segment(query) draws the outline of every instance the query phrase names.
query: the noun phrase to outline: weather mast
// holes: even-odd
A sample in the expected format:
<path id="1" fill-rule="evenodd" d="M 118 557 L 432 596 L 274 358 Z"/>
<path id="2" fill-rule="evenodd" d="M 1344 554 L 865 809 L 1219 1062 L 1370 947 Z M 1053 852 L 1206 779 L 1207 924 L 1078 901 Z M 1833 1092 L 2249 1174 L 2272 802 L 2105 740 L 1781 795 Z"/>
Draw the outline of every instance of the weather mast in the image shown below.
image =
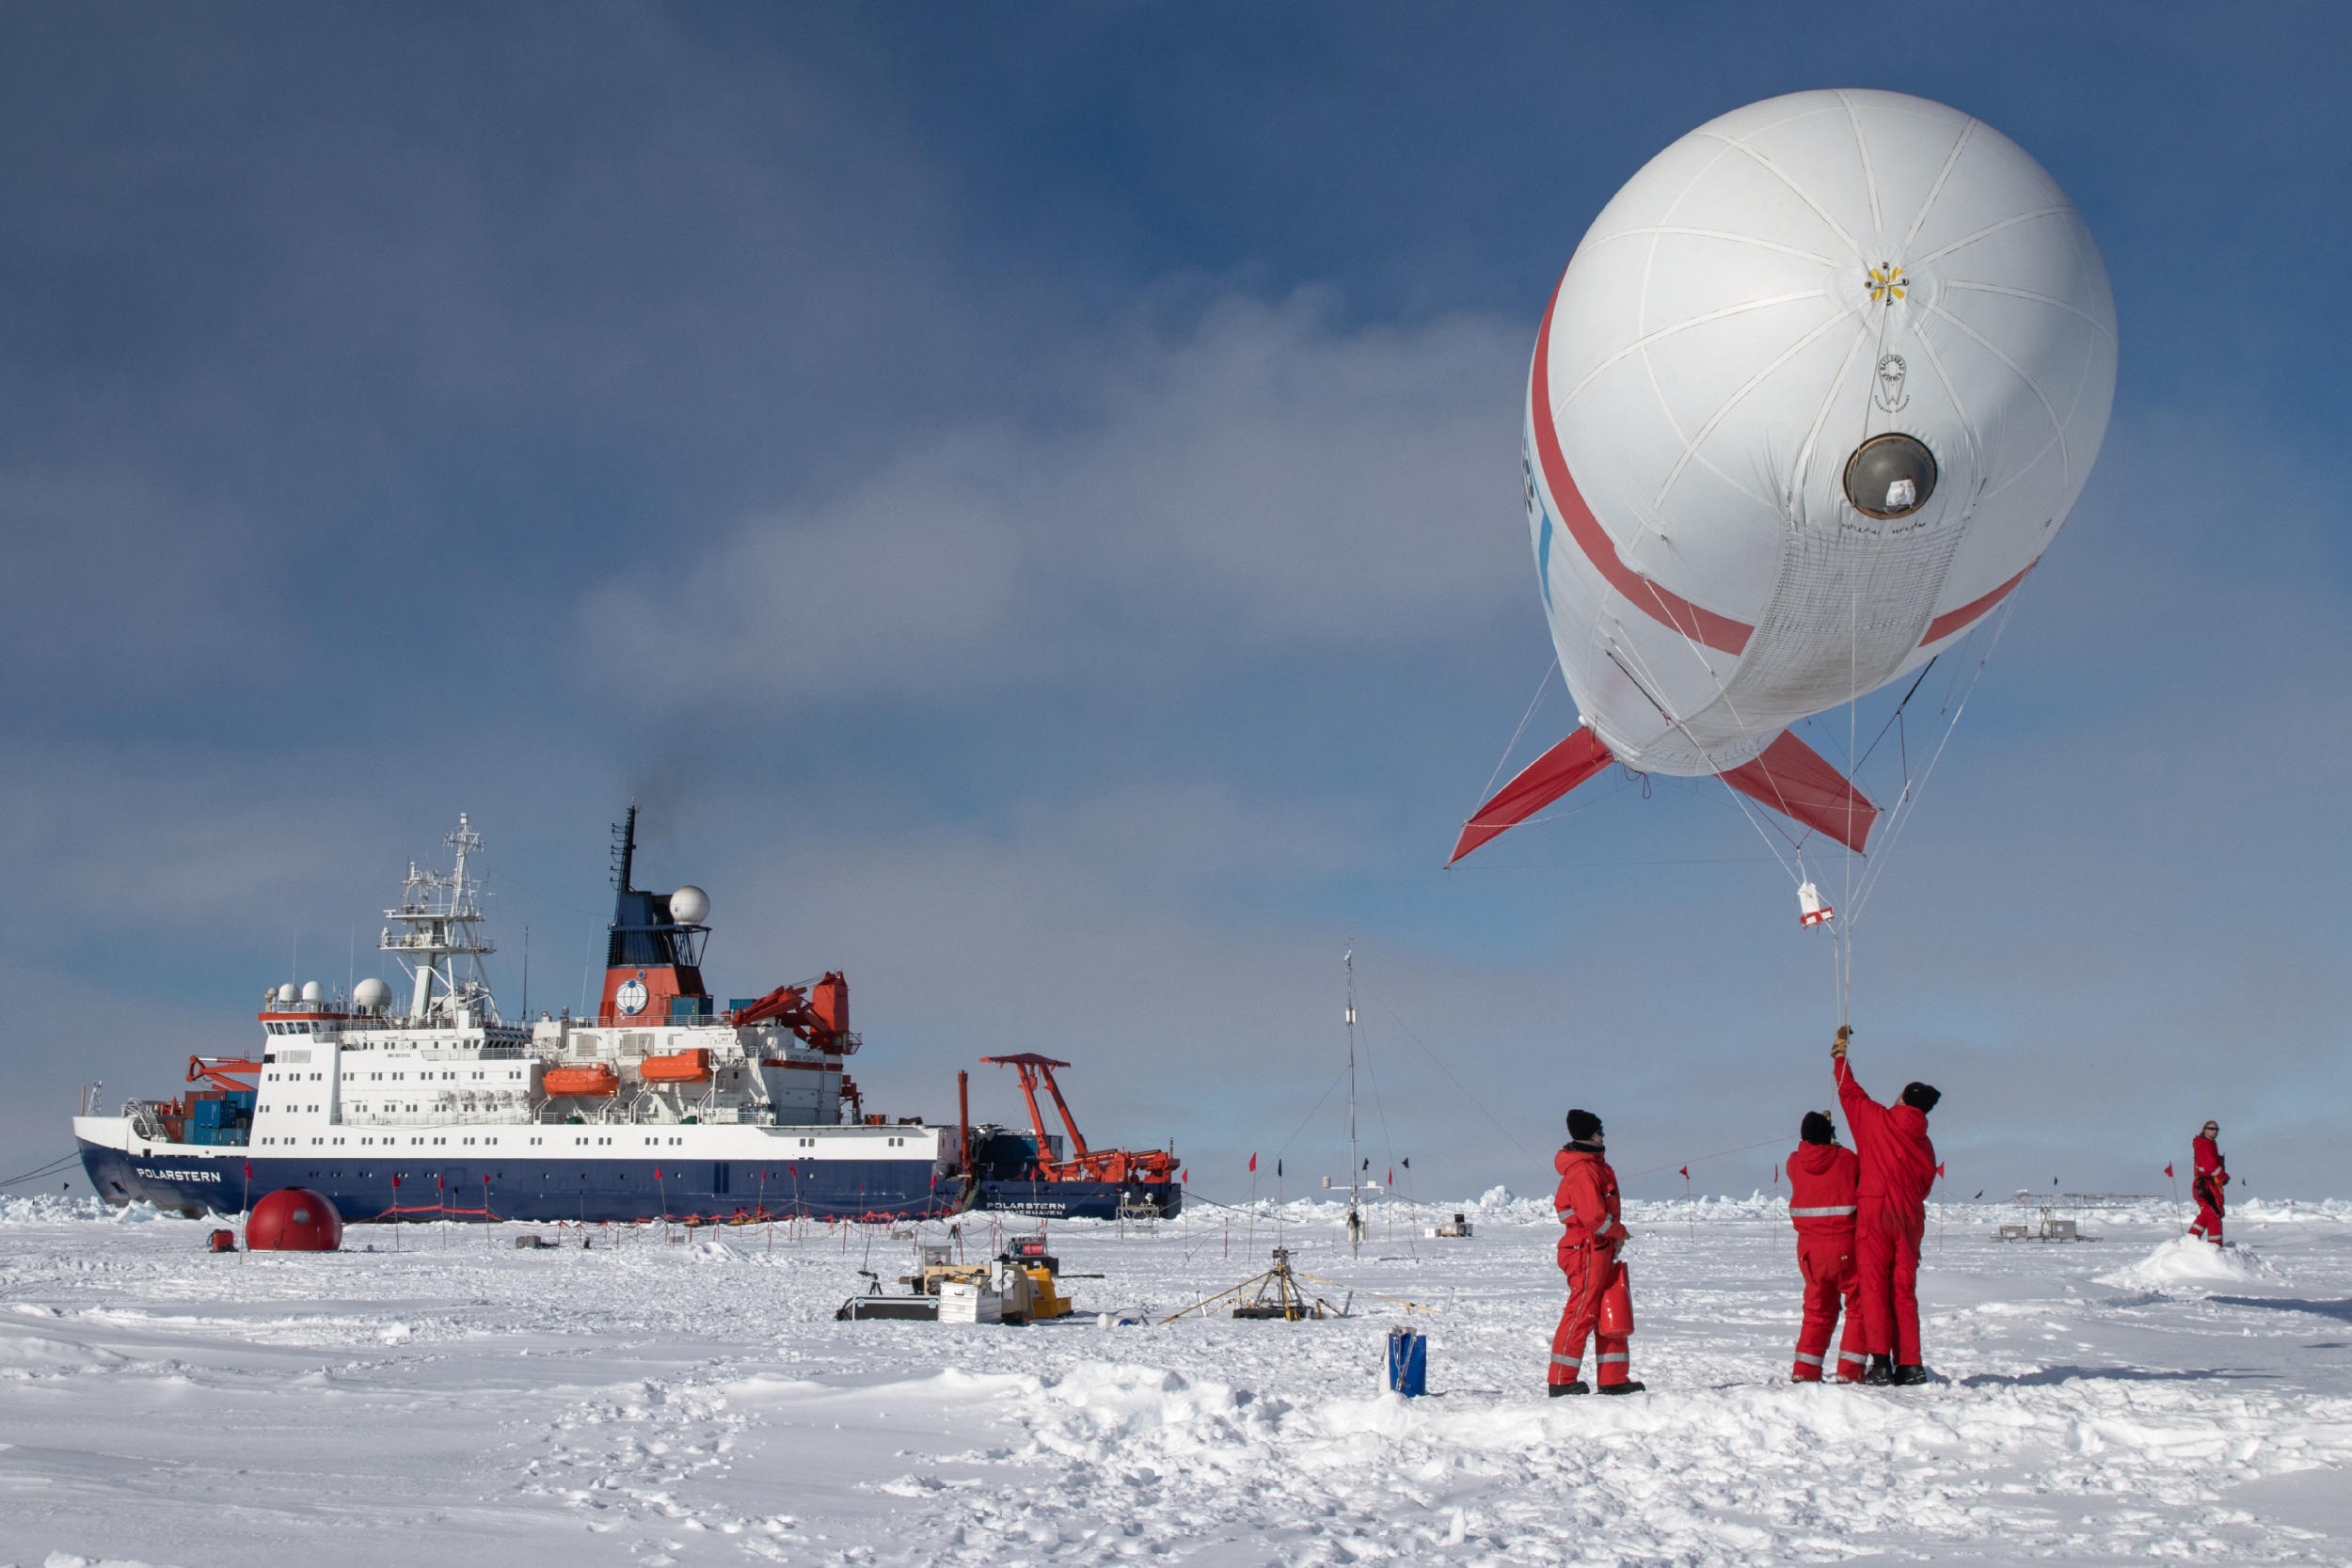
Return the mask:
<path id="1" fill-rule="evenodd" d="M 1356 1035 L 1357 1012 L 1353 990 L 1352 942 L 1343 958 L 1345 972 L 1345 1022 L 1348 1038 L 1348 1084 L 1349 1177 L 1346 1225 L 1352 1255 L 1359 1256 L 1368 1224 L 1360 1203 L 1363 1164 L 1358 1152 L 1358 1114 L 1356 1067 Z"/>
<path id="2" fill-rule="evenodd" d="M 454 869 L 446 875 L 409 863 L 400 907 L 384 911 L 388 919 L 406 928 L 397 931 L 388 925 L 380 937 L 379 949 L 393 955 L 413 978 L 409 1020 L 413 1022 L 432 1022 L 469 1027 L 500 1022 L 482 959 L 496 949 L 477 929 L 485 918 L 480 904 L 482 882 L 469 874 L 469 859 L 481 851 L 484 842 L 462 812 L 457 829 L 443 839 L 454 851 Z"/>

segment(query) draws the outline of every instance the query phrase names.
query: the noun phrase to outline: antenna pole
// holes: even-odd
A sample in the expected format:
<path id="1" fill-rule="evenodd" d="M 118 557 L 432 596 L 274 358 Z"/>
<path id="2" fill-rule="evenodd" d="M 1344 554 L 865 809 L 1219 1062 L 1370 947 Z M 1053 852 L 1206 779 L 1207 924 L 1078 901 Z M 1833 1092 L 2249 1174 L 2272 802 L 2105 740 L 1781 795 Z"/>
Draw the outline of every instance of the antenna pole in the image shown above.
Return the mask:
<path id="1" fill-rule="evenodd" d="M 1359 1173 L 1355 1032 L 1357 1017 L 1353 995 L 1352 942 L 1343 958 L 1346 981 L 1345 1021 L 1348 1041 L 1349 1200 L 1346 1224 L 1353 1256 L 1359 1257 L 1364 1223 L 1359 1205 L 1360 1187 Z"/>

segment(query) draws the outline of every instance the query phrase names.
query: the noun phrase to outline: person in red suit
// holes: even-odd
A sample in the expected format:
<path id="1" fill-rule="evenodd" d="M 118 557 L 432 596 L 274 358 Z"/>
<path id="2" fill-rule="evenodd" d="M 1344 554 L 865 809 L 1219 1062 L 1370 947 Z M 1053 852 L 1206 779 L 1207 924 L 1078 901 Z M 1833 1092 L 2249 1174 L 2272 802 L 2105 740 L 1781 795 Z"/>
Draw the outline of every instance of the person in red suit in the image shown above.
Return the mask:
<path id="1" fill-rule="evenodd" d="M 1616 1257 L 1629 1234 L 1621 1221 L 1617 1180 L 1606 1159 L 1604 1131 L 1599 1117 L 1577 1108 L 1565 1117 L 1570 1141 L 1554 1158 L 1559 1180 L 1553 1205 L 1565 1228 L 1556 1255 L 1567 1282 L 1568 1297 L 1553 1339 L 1548 1375 L 1549 1396 L 1583 1395 L 1591 1390 L 1579 1373 L 1587 1337 L 1595 1338 L 1597 1391 L 1607 1396 L 1641 1392 L 1645 1385 L 1629 1379 L 1629 1342 L 1625 1332 L 1612 1332 L 1602 1324 L 1613 1318 L 1629 1331 L 1630 1318 L 1624 1271 Z M 1604 1301 L 1613 1309 L 1604 1317 Z"/>
<path id="2" fill-rule="evenodd" d="M 2218 1123 L 2208 1120 L 2193 1142 L 2193 1169 L 2192 1191 L 2200 1208 L 2188 1232 L 2219 1246 L 2223 1242 L 2224 1189 L 2231 1180 L 2223 1157 L 2217 1148 Z"/>
<path id="3" fill-rule="evenodd" d="M 1836 1128 L 1829 1114 L 1812 1110 L 1802 1118 L 1800 1145 L 1787 1162 L 1792 1188 L 1789 1213 L 1796 1230 L 1800 1269 L 1804 1285 L 1803 1323 L 1796 1348 L 1792 1382 L 1822 1382 L 1825 1362 L 1842 1306 L 1845 1324 L 1835 1372 L 1839 1382 L 1861 1382 L 1867 1364 L 1856 1259 L 1859 1163 L 1855 1154 L 1836 1142 Z"/>
<path id="4" fill-rule="evenodd" d="M 1911 1082 L 1891 1106 L 1874 1102 L 1854 1078 L 1847 1059 L 1851 1030 L 1841 1024 L 1833 1045 L 1834 1077 L 1859 1160 L 1856 1258 L 1868 1364 L 1863 1382 L 1906 1386 L 1927 1382 L 1918 1320 L 1916 1277 L 1927 1198 L 1938 1164 L 1928 1132 L 1928 1114 L 1940 1100 L 1940 1092 L 1924 1083 Z"/>

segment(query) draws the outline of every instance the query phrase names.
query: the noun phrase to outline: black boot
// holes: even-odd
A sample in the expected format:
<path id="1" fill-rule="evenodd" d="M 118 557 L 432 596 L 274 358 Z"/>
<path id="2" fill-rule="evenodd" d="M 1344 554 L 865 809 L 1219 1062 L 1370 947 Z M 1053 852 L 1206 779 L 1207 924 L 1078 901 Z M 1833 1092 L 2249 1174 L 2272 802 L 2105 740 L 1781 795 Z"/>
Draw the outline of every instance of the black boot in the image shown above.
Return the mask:
<path id="1" fill-rule="evenodd" d="M 1866 1385 L 1875 1386 L 1891 1386 L 1895 1380 L 1891 1356 L 1873 1354 L 1869 1358 L 1862 1382 Z"/>
<path id="2" fill-rule="evenodd" d="M 1581 1378 L 1565 1384 L 1549 1384 L 1549 1395 L 1553 1398 L 1566 1396 L 1589 1394 L 1589 1386 Z"/>
<path id="3" fill-rule="evenodd" d="M 1891 1375 L 1891 1384 L 1899 1386 L 1908 1386 L 1925 1384 L 1929 1381 L 1929 1370 L 1921 1364 L 1895 1366 Z"/>
<path id="4" fill-rule="evenodd" d="M 1620 1384 L 1601 1384 L 1598 1392 L 1604 1395 L 1628 1395 L 1645 1391 L 1645 1385 L 1638 1381 L 1629 1381 Z"/>

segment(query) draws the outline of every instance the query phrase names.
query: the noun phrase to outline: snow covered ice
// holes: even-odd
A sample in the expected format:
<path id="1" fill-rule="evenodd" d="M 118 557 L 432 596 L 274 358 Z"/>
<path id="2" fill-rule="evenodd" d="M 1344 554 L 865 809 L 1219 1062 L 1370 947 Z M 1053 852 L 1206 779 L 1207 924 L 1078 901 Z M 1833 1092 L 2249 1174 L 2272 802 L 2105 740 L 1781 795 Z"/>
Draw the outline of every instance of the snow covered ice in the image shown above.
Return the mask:
<path id="1" fill-rule="evenodd" d="M 1294 1324 L 1192 1318 L 1168 1326 L 1101 1326 L 1097 1310 L 1168 1312 L 1265 1267 L 1271 1207 L 1245 1256 L 1246 1219 L 1201 1206 L 1187 1226 L 1054 1225 L 1051 1240 L 1078 1298 L 1079 1319 L 1025 1329 L 832 1320 L 864 1266 L 890 1280 L 910 1269 L 914 1243 L 873 1232 L 598 1230 L 595 1247 L 517 1251 L 518 1227 L 354 1227 L 340 1255 L 208 1255 L 202 1224 L 39 1200 L 0 1207 L 0 1563 L 303 1564 L 1075 1563 L 1629 1562 L 1679 1565 L 2138 1559 L 2352 1561 L 2352 1204 L 2257 1206 L 2230 1218 L 2244 1253 L 2185 1255 L 2168 1205 L 2101 1216 L 2099 1243 L 1997 1243 L 2008 1208 L 1955 1208 L 1920 1276 L 1933 1385 L 1898 1391 L 1787 1384 L 1800 1305 L 1790 1229 L 1772 1200 L 1629 1204 L 1643 1397 L 1547 1401 L 1540 1384 L 1561 1294 L 1546 1206 L 1503 1193 L 1420 1212 L 1478 1211 L 1473 1240 L 1412 1239 L 1403 1208 L 1351 1261 L 1334 1205 L 1292 1204 L 1282 1232 L 1300 1268 L 1355 1291 L 1355 1318 Z M 1378 1390 L 1382 1338 L 1402 1311 L 1371 1291 L 1430 1304 L 1430 1397 L 1408 1402 Z"/>
<path id="2" fill-rule="evenodd" d="M 2264 1281 L 2276 1276 L 2267 1264 L 2243 1243 L 2232 1242 L 2217 1245 L 2194 1237 L 2177 1236 L 2161 1243 L 2144 1259 L 2098 1278 L 2100 1283 L 2123 1286 L 2138 1285 L 2159 1288 L 2188 1287 Z"/>

